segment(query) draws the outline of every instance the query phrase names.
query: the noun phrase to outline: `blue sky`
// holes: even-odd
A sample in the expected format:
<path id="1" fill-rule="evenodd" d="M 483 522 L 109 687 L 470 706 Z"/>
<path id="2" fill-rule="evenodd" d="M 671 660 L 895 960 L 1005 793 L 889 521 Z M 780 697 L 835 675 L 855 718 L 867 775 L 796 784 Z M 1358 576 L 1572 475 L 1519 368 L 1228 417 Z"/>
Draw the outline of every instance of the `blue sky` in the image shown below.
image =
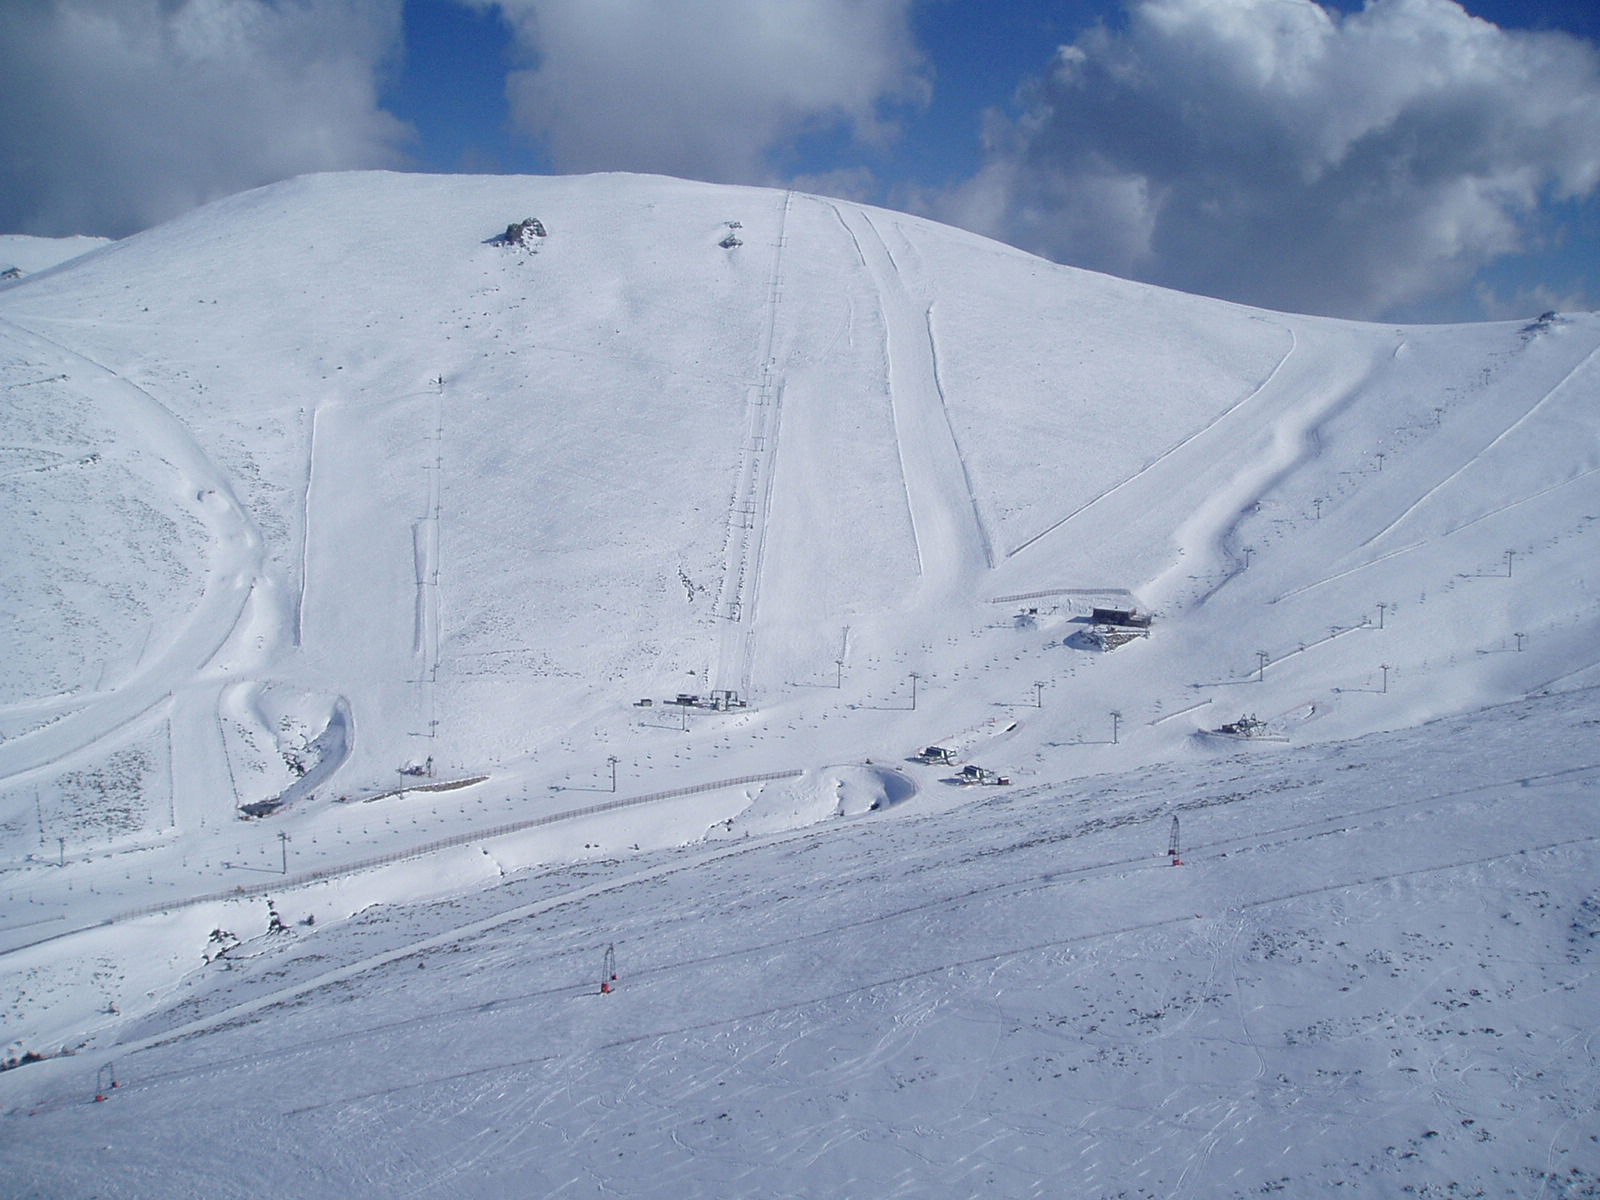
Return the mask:
<path id="1" fill-rule="evenodd" d="M 866 156 L 891 181 L 911 181 L 928 186 L 946 186 L 974 173 L 980 163 L 983 114 L 990 107 L 1010 107 L 1023 80 L 1043 70 L 1055 48 L 1099 22 L 1120 23 L 1126 15 L 1120 3 L 1097 0 L 932 0 L 911 10 L 913 29 L 934 70 L 934 89 L 926 110 L 909 117 L 904 135 L 883 154 Z M 547 173 L 555 169 L 531 139 L 513 130 L 504 93 L 504 72 L 518 59 L 510 30 L 498 8 L 472 8 L 452 0 L 405 0 L 404 66 L 385 91 L 385 100 L 418 130 L 417 158 L 428 170 Z M 1563 30 L 1600 43 L 1600 0 L 1498 0 L 1464 4 L 1465 10 L 1509 30 Z M 799 147 L 799 169 L 808 174 L 827 170 L 852 151 L 835 137 L 811 139 Z M 1361 2 L 1325 3 L 1323 7 L 1343 12 L 1360 11 Z"/>
<path id="2" fill-rule="evenodd" d="M 1365 4 L 1307 0 L 6 0 L 0 11 L 0 232 L 126 234 L 224 194 L 304 171 L 368 167 L 445 172 L 652 171 L 714 181 L 798 187 L 911 211 L 988 234 L 1059 261 L 1274 308 L 1383 320 L 1461 320 L 1600 306 L 1600 5 L 1591 0 L 1371 0 Z"/>
<path id="3" fill-rule="evenodd" d="M 927 107 L 907 113 L 903 136 L 877 153 L 864 153 L 833 130 L 829 135 L 813 136 L 783 150 L 781 158 L 800 173 L 817 174 L 846 162 L 867 162 L 883 172 L 885 180 L 944 187 L 972 174 L 979 166 L 983 112 L 990 107 L 1009 105 L 1022 79 L 1046 65 L 1054 47 L 1097 21 L 1119 17 L 1118 5 L 1067 0 L 967 0 L 936 0 L 911 9 L 912 26 L 935 76 Z M 504 72 L 517 58 L 510 30 L 499 9 L 469 8 L 452 0 L 406 0 L 404 66 L 387 93 L 388 101 L 418 129 L 418 157 L 433 171 L 485 170 L 542 173 L 555 169 L 534 141 L 512 128 L 504 93 Z"/>

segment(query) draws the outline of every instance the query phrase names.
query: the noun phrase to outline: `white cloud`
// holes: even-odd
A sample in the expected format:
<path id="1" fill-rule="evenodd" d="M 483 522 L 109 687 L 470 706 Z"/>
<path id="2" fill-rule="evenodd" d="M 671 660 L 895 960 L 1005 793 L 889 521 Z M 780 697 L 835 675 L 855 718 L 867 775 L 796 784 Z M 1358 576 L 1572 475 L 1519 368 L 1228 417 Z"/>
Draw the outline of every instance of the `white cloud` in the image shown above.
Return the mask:
<path id="1" fill-rule="evenodd" d="M 508 93 L 517 126 L 543 142 L 554 165 L 563 172 L 614 169 L 654 172 L 728 182 L 768 182 L 780 174 L 768 156 L 808 133 L 845 133 L 867 143 L 891 135 L 893 106 L 924 102 L 928 88 L 907 19 L 911 0 L 472 0 L 480 7 L 499 7 L 532 63 L 509 76 Z"/>
<path id="2" fill-rule="evenodd" d="M 408 127 L 377 106 L 379 75 L 399 48 L 401 0 L 3 0 L 0 14 L 0 229 L 48 235 L 84 232 L 120 236 L 217 197 L 299 172 L 401 164 Z"/>
<path id="3" fill-rule="evenodd" d="M 1465 283 L 1484 265 L 1530 244 L 1545 200 L 1591 196 L 1600 184 L 1600 57 L 1589 43 L 1561 35 L 1507 32 L 1467 14 L 1452 0 L 1371 0 L 1363 11 L 1341 18 L 1306 0 L 1130 0 L 1126 29 L 1098 28 L 1057 53 L 1046 76 L 1025 87 L 1018 118 L 992 118 L 985 165 L 975 178 L 943 199 L 937 214 L 1057 259 L 1171 286 L 1283 309 L 1376 318 Z"/>
<path id="4" fill-rule="evenodd" d="M 1556 289 L 1543 284 L 1519 288 L 1503 293 L 1486 282 L 1480 281 L 1473 288 L 1480 309 L 1485 320 L 1512 320 L 1549 312 L 1567 313 L 1586 310 L 1591 304 L 1581 293 Z"/>

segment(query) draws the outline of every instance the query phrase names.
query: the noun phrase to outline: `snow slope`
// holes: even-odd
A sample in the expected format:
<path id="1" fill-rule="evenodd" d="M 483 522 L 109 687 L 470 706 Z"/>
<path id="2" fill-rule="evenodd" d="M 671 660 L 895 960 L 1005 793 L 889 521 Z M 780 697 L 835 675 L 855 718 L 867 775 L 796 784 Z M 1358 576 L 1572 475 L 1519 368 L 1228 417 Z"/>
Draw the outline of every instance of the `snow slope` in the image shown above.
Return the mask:
<path id="1" fill-rule="evenodd" d="M 953 812 L 915 815 L 913 805 L 836 825 L 524 874 L 441 905 L 378 908 L 312 936 L 295 922 L 326 895 L 280 897 L 292 933 L 267 934 L 261 902 L 228 918 L 246 944 L 191 978 L 169 1007 L 126 1025 L 120 1041 L 0 1076 L 10 1107 L 0 1123 L 10 1194 L 31 1197 L 927 1195 L 1222 1197 L 1267 1195 L 1591 1196 L 1600 1185 L 1593 1042 L 1597 938 L 1594 732 L 1600 701 L 1590 689 L 1341 744 L 1164 766 L 1072 784 L 997 793 Z M 1182 820 L 1184 867 L 1164 857 L 1172 817 Z M 619 974 L 610 996 L 598 991 L 608 943 Z"/>
<path id="2" fill-rule="evenodd" d="M 1553 691 L 1559 731 L 1513 742 L 1531 779 L 1543 754 L 1578 753 L 1600 652 L 1589 576 L 1600 496 L 1595 314 L 1472 327 L 1380 327 L 1264 312 L 1071 270 L 924 220 L 820 197 L 629 176 L 456 178 L 369 174 L 308 177 L 234 197 L 0 290 L 0 483 L 9 574 L 0 602 L 11 668 L 0 681 L 0 942 L 8 1051 L 101 1056 L 185 1010 L 213 930 L 260 924 L 264 898 L 319 922 L 294 961 L 359 962 L 356 913 L 371 904 L 499 888 L 453 904 L 505 906 L 514 888 L 571 890 L 575 867 L 520 876 L 525 867 L 598 860 L 601 879 L 641 874 L 574 926 L 559 915 L 537 971 L 553 980 L 631 921 L 652 946 L 723 894 L 733 939 L 824 879 L 856 879 L 839 903 L 877 911 L 958 868 L 926 847 L 980 839 L 1042 804 L 1100 817 L 1108 792 L 1141 790 L 1145 824 L 1220 782 L 1304 767 L 1301 816 L 1349 811 L 1379 776 L 1323 781 L 1343 747 L 1383 745 L 1396 763 L 1432 756 L 1440 796 L 1476 783 L 1466 751 L 1503 740 L 1483 708 Z M 1384 857 L 1400 880 L 1417 845 L 1367 830 L 1315 867 L 1280 848 L 1243 875 L 1210 876 L 1203 912 L 1255 912 L 1292 878 L 1307 892 L 1271 918 L 1323 931 L 1333 906 L 1367 904 L 1365 868 Z M 1456 859 L 1535 854 L 1579 907 L 1592 825 L 1578 779 L 1555 811 L 1572 847 L 1483 799 L 1441 845 Z M 972 1082 L 971 1114 L 999 1105 L 953 1011 L 990 1011 L 986 972 L 968 964 L 877 1015 L 916 1027 L 921 1004 L 939 1012 L 936 1067 Z M 1120 966 L 1093 1004 L 1109 1004 L 1135 963 L 1143 880 L 1102 837 L 1074 844 Z M 1075 1178 L 1055 1143 L 1052 1171 L 1094 1195 L 1191 1179 L 1165 1163 L 1125 1176 L 1126 1145 L 1110 1137 Z M 1105 654 L 1086 647 L 1089 608 L 1130 598 L 1159 615 L 1150 637 Z M 745 1081 L 798 1130 L 826 1092 L 820 1046 L 780 1103 L 778 1065 Z M 916 1193 L 928 1174 L 867 1151 L 852 1120 L 840 1177 Z M 1015 780 L 1017 800 L 953 787 L 950 769 L 905 760 L 935 742 Z M 942 972 L 996 936 L 1055 918 L 1000 908 L 955 930 Z M 566 1078 L 573 1109 L 528 1142 L 536 1158 L 600 1135 L 562 1125 L 607 1099 Z M 949 1088 L 887 1106 L 881 1131 L 947 1127 Z M 9 1104 L 51 1092 L 79 1055 L 0 1076 Z M 1407 890 L 1395 926 L 1374 926 L 1364 951 L 1394 953 L 1399 927 L 1434 920 L 1433 900 Z M 1240 746 L 1204 734 L 1248 710 L 1288 742 Z M 1446 938 L 1509 953 L 1499 923 L 1450 912 Z M 805 998 L 817 964 L 779 956 L 774 1012 Z M 854 847 L 902 839 L 903 868 L 851 876 Z M 901 939 L 826 935 L 830 953 L 893 959 Z M 1042 867 L 1004 855 L 973 886 L 1013 889 Z M 1310 1005 L 1315 975 L 1272 982 L 1262 1005 Z M 1248 1137 L 1222 1158 L 1255 1181 L 1274 1151 Z M 721 970 L 710 966 L 660 1011 L 681 1023 Z M 926 1162 L 984 1160 L 982 1121 Z M 741 1034 L 768 1065 L 786 1036 L 752 1016 Z M 379 1182 L 365 1140 L 326 1178 Z M 663 703 L 717 688 L 746 702 L 724 713 Z M 495 243 L 507 224 L 532 215 L 548 233 L 522 248 Z M 1248 838 L 1264 819 L 1243 783 L 1229 837 Z M 575 1163 L 543 1190 L 622 1186 Z M 845 929 L 837 915 L 774 932 L 771 945 Z M 1216 933 L 1198 956 L 1211 983 L 1237 933 Z M 1195 1077 L 1214 1089 L 1240 1068 L 1207 1050 Z M 1268 1112 L 1261 1039 L 1242 1039 L 1258 1067 L 1251 1121 Z M 832 1005 L 800 1039 L 840 1026 L 881 1036 Z M 1519 1075 L 1490 1089 L 1496 1102 L 1530 1105 Z M 1055 988 L 1088 986 L 1065 959 L 1046 973 Z M 781 1152 L 789 1165 L 830 1157 L 803 1139 Z M 879 809 L 837 835 L 792 832 Z M 459 1191 L 466 1169 L 405 1186 Z M 409 1003 L 449 1007 L 374 995 L 380 1025 Z M 480 1002 L 518 987 L 495 965 Z M 657 907 L 652 879 L 694 879 Z M 1410 1013 L 1397 983 L 1374 1005 Z M 730 967 L 740 1003 L 758 987 Z M 1141 1093 L 1158 1124 L 1180 1117 Z M 559 1021 L 536 1040 L 567 1045 Z M 645 1173 L 625 1194 L 667 1185 Z"/>
<path id="3" fill-rule="evenodd" d="M 18 271 L 18 278 L 45 270 L 94 250 L 111 244 L 111 239 L 85 236 L 50 238 L 23 235 L 8 234 L 0 236 L 0 273 Z M 0 281 L 0 286 L 11 281 Z"/>

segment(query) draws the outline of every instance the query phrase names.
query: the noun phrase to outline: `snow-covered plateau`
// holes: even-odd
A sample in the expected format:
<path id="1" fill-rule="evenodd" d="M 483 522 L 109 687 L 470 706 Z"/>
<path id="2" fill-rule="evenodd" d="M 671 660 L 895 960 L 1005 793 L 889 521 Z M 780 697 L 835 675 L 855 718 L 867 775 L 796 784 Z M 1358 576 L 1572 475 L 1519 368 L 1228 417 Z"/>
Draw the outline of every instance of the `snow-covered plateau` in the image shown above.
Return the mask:
<path id="1" fill-rule="evenodd" d="M 1066 268 L 919 218 L 799 193 L 621 175 L 551 178 L 354 174 L 311 176 L 232 197 L 120 242 L 21 247 L 34 265 L 0 285 L 0 1043 L 0 1191 L 21 1197 L 871 1197 L 1600 1196 L 1599 858 L 1600 702 L 1600 313 L 1467 326 L 1382 326 L 1266 312 Z"/>

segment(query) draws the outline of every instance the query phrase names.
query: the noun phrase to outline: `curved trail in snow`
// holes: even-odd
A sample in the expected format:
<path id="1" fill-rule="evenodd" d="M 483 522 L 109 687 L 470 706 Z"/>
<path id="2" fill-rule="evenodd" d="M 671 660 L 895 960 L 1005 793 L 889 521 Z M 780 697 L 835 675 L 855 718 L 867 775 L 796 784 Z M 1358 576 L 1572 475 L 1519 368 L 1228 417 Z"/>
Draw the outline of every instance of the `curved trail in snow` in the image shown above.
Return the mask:
<path id="1" fill-rule="evenodd" d="M 936 303 L 930 303 L 925 310 L 925 319 L 928 348 L 928 361 L 940 410 L 944 416 L 951 444 L 960 467 L 966 495 L 982 546 L 984 565 L 991 570 L 996 563 L 992 540 L 984 520 L 965 455 L 961 452 L 953 421 L 951 417 L 939 365 L 938 341 L 934 318 Z"/>
<path id="2" fill-rule="evenodd" d="M 1569 478 L 1504 503 L 1440 533 L 1436 540 L 1442 542 L 1478 524 L 1543 498 L 1600 472 L 1600 467 L 1594 467 L 1580 472 Z M 1315 579 L 1287 590 L 1267 602 L 1274 603 L 1312 590 L 1325 584 L 1357 573 L 1399 556 L 1429 545 L 1434 539 L 1424 538 L 1382 553 L 1361 563 Z"/>
<path id="3" fill-rule="evenodd" d="M 171 697 L 175 686 L 187 686 L 224 648 L 245 616 L 252 596 L 265 588 L 263 536 L 242 505 L 227 473 L 213 460 L 182 421 L 150 393 L 104 365 L 48 337 L 0 317 L 7 334 L 39 353 L 72 365 L 85 393 L 97 402 L 102 415 L 126 427 L 130 444 L 146 446 L 171 466 L 196 504 L 190 511 L 208 532 L 207 573 L 202 594 L 183 627 L 157 655 L 140 663 L 132 675 L 88 699 L 82 707 L 50 725 L 0 743 L 0 779 L 22 782 L 28 775 L 51 769 L 64 757 L 79 752 L 137 722 Z M 172 730 L 175 740 L 203 732 Z"/>
<path id="4" fill-rule="evenodd" d="M 1204 553 L 1225 567 L 1188 602 L 1195 607 L 1204 605 L 1244 569 L 1244 562 L 1237 550 L 1239 529 L 1255 504 L 1285 484 L 1297 471 L 1319 458 L 1323 428 L 1353 402 L 1363 384 L 1378 367 L 1372 360 L 1343 358 L 1320 362 L 1302 355 L 1296 366 L 1285 374 L 1288 387 L 1298 386 L 1298 401 L 1283 404 L 1267 450 L 1244 463 L 1227 483 L 1213 490 L 1198 510 L 1177 530 L 1176 541 L 1192 556 L 1175 563 L 1146 586 L 1151 597 L 1160 595 L 1178 572 L 1192 573 Z M 1261 393 L 1265 383 L 1251 397 Z"/>
<path id="5" fill-rule="evenodd" d="M 1530 420 L 1585 367 L 1600 354 L 1600 346 L 1596 346 L 1531 406 L 1478 451 L 1468 456 L 1454 470 L 1428 489 L 1385 526 L 1361 543 L 1362 547 L 1369 546 L 1383 538 L 1398 527 L 1432 498 L 1472 467 L 1479 464 L 1495 448 Z"/>
<path id="6" fill-rule="evenodd" d="M 1298 338 L 1291 326 L 1283 329 L 1289 334 L 1290 344 L 1278 362 L 1263 380 L 1248 394 L 1199 429 L 1188 435 L 1152 459 L 1132 474 L 1107 488 L 1045 528 L 1006 552 L 1005 557 L 1013 557 L 1050 535 L 1112 495 L 1137 482 L 1162 463 L 1214 429 L 1256 398 L 1272 384 L 1298 347 Z"/>
<path id="7" fill-rule="evenodd" d="M 931 309 L 915 302 L 881 233 L 864 209 L 834 209 L 851 235 L 877 291 L 885 329 L 885 353 L 892 414 L 923 588 L 933 596 L 956 594 L 992 565 L 991 543 L 977 508 L 969 473 L 956 440 L 940 383 Z"/>

